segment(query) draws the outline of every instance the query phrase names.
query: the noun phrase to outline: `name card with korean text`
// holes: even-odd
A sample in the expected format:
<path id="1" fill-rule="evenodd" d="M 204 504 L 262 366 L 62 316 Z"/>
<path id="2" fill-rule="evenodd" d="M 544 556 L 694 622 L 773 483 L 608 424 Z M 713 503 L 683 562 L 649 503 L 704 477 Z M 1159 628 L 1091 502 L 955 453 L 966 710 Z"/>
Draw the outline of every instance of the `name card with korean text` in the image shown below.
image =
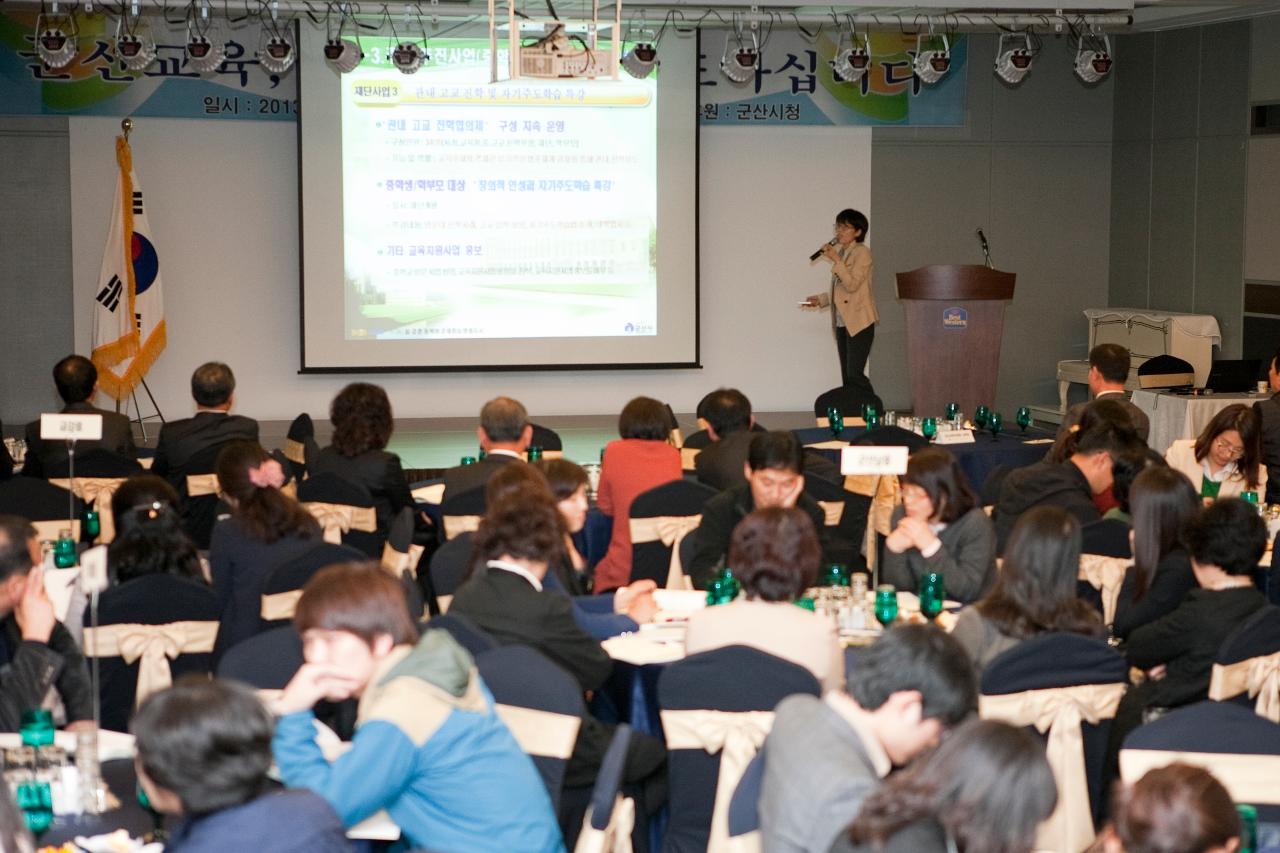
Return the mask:
<path id="1" fill-rule="evenodd" d="M 852 446 L 844 448 L 841 453 L 841 475 L 899 475 L 906 472 L 909 452 L 906 446 L 876 446 Z"/>
<path id="2" fill-rule="evenodd" d="M 72 414 L 46 413 L 41 415 L 40 438 L 48 440 L 100 440 L 102 436 L 102 414 Z"/>

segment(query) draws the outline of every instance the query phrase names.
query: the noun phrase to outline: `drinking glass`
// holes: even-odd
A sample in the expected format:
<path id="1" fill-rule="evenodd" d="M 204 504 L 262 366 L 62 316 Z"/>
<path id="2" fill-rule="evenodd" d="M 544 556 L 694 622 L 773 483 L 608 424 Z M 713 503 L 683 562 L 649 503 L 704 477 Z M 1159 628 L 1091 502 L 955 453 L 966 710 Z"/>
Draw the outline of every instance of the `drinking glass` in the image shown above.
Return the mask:
<path id="1" fill-rule="evenodd" d="M 986 428 L 988 418 L 991 410 L 985 404 L 981 404 L 975 409 L 974 422 L 980 430 Z"/>
<path id="2" fill-rule="evenodd" d="M 77 561 L 77 552 L 76 543 L 71 534 L 71 530 L 65 529 L 60 531 L 59 537 L 54 546 L 54 565 L 58 568 L 71 568 L 75 566 Z"/>
<path id="3" fill-rule="evenodd" d="M 946 404 L 945 414 L 947 420 L 955 420 L 959 413 L 959 407 L 957 402 L 950 402 Z"/>
<path id="4" fill-rule="evenodd" d="M 919 582 L 918 593 L 921 612 L 927 619 L 932 620 L 942 611 L 945 598 L 945 585 L 943 573 L 933 572 L 922 575 Z"/>
<path id="5" fill-rule="evenodd" d="M 530 445 L 527 450 L 527 460 L 530 462 L 536 462 L 542 458 L 543 449 L 540 446 Z"/>
<path id="6" fill-rule="evenodd" d="M 822 578 L 822 585 L 834 587 L 835 586 L 848 586 L 850 582 L 847 568 L 844 564 L 838 563 L 831 563 L 825 569 Z"/>
<path id="7" fill-rule="evenodd" d="M 880 584 L 876 590 L 874 613 L 877 621 L 886 629 L 897 620 L 899 609 L 896 588 L 891 584 Z"/>
<path id="8" fill-rule="evenodd" d="M 868 406 L 866 417 L 866 428 L 868 431 L 878 427 L 880 419 L 877 411 L 874 406 Z"/>
<path id="9" fill-rule="evenodd" d="M 49 782 L 32 779 L 18 784 L 14 793 L 16 802 L 23 813 L 26 826 L 37 839 L 49 828 L 53 820 L 52 794 Z"/>
<path id="10" fill-rule="evenodd" d="M 993 441 L 998 440 L 998 436 L 1002 430 L 1003 426 L 1003 418 L 1000 412 L 993 412 L 988 415 L 988 428 L 992 435 Z"/>
<path id="11" fill-rule="evenodd" d="M 1029 408 L 1024 406 L 1018 409 L 1016 415 L 1016 422 L 1021 431 L 1024 435 L 1033 422 Z"/>
<path id="12" fill-rule="evenodd" d="M 90 543 L 100 535 L 101 527 L 100 516 L 98 511 L 91 509 L 86 509 L 82 515 L 82 528 L 81 532 L 83 541 L 90 542 Z"/>
<path id="13" fill-rule="evenodd" d="M 843 414 L 838 408 L 832 407 L 828 409 L 828 416 L 829 428 L 833 437 L 838 437 L 843 431 Z"/>
<path id="14" fill-rule="evenodd" d="M 935 417 L 927 417 L 923 419 L 921 427 L 923 437 L 932 442 L 937 434 L 937 422 Z"/>
<path id="15" fill-rule="evenodd" d="M 477 460 L 475 456 L 470 455 L 462 456 L 460 461 L 463 466 L 467 465 L 476 464 Z"/>

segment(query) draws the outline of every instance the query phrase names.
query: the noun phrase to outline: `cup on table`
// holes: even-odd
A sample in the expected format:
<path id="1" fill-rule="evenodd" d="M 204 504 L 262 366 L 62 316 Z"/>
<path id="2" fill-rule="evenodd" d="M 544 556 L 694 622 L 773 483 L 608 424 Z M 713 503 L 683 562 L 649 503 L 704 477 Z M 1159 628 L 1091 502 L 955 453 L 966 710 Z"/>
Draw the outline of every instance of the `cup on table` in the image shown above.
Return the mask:
<path id="1" fill-rule="evenodd" d="M 465 466 L 466 465 L 476 464 L 477 460 L 476 456 L 467 455 L 461 456 L 460 464 Z"/>
<path id="2" fill-rule="evenodd" d="M 942 611 L 945 598 L 945 582 L 943 574 L 939 572 L 930 572 L 922 575 L 919 580 L 918 595 L 921 613 L 927 619 L 932 620 Z"/>
<path id="3" fill-rule="evenodd" d="M 1257 392 L 1260 394 L 1264 394 L 1268 393 L 1269 389 L 1269 384 L 1266 380 L 1257 382 Z"/>
<path id="4" fill-rule="evenodd" d="M 543 450 L 542 446 L 530 445 L 527 450 L 527 460 L 530 462 L 534 462 L 539 460 L 542 458 Z"/>

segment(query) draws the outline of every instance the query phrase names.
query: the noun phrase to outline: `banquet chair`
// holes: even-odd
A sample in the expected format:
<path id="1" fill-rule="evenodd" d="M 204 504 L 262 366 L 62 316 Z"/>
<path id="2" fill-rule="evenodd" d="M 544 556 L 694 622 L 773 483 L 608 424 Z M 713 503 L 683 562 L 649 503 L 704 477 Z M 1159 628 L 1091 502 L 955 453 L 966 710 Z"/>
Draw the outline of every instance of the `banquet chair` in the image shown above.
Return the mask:
<path id="1" fill-rule="evenodd" d="M 574 747 L 585 710 L 581 689 L 572 676 L 536 650 L 527 646 L 513 645 L 493 649 L 475 655 L 476 668 L 495 700 L 497 712 L 524 752 L 532 758 L 551 797 L 553 808 L 558 815 L 566 766 Z"/>
<path id="2" fill-rule="evenodd" d="M 896 426 L 883 426 L 870 430 L 865 430 L 850 438 L 850 444 L 858 446 L 906 446 L 910 454 L 929 446 L 930 442 L 922 436 L 910 430 Z"/>
<path id="3" fill-rule="evenodd" d="M 184 530 L 201 551 L 209 548 L 212 531 L 223 505 L 219 496 L 215 473 L 217 457 L 225 445 L 218 445 L 203 450 L 193 455 L 184 465 L 171 468 L 166 477 L 180 496 L 180 513 Z"/>
<path id="4" fill-rule="evenodd" d="M 1048 821 L 1041 824 L 1036 848 L 1050 850 L 1082 850 L 1093 841 L 1096 815 L 1100 815 L 1105 793 L 1102 780 L 1106 745 L 1115 711 L 1127 685 L 1128 667 L 1123 657 L 1103 641 L 1071 633 L 1045 633 L 1026 640 L 992 660 L 980 679 L 979 716 L 1033 729 L 1047 739 L 1047 756 L 1059 789 L 1058 807 Z"/>
<path id="5" fill-rule="evenodd" d="M 744 771 L 730 802 L 727 822 L 728 834 L 739 846 L 739 850 L 760 850 L 760 843 L 758 833 L 760 826 L 758 805 L 763 781 L 766 753 L 762 751 L 757 753 Z"/>
<path id="6" fill-rule="evenodd" d="M 621 791 L 627 753 L 631 737 L 631 727 L 621 723 L 615 730 L 609 746 L 605 754 L 592 791 L 590 803 L 574 848 L 574 853 L 628 853 L 631 849 L 630 835 L 635 823 L 635 801 L 624 796 Z"/>
<path id="7" fill-rule="evenodd" d="M 83 502 L 78 498 L 72 499 L 72 494 L 68 489 L 54 485 L 44 479 L 19 475 L 0 483 L 0 514 L 16 515 L 25 518 L 35 526 L 39 540 L 56 541 L 61 530 L 70 527 L 74 538 L 79 539 L 79 519 L 83 509 Z M 68 520 L 68 514 L 74 504 L 74 519 Z"/>
<path id="8" fill-rule="evenodd" d="M 111 504 L 112 496 L 128 477 L 146 472 L 137 462 L 102 448 L 95 448 L 83 454 L 77 454 L 74 469 L 75 477 L 74 481 L 69 478 L 70 466 L 65 460 L 49 465 L 45 472 L 50 484 L 60 488 L 73 490 L 81 500 L 99 513 L 100 532 L 96 540 L 100 544 L 109 544 L 114 538 L 114 518 Z"/>
<path id="9" fill-rule="evenodd" d="M 76 453 L 74 471 L 77 478 L 122 478 L 146 472 L 136 460 L 125 457 L 101 447 Z M 70 467 L 69 460 L 59 460 L 47 466 L 44 474 L 49 479 L 63 479 L 69 477 Z"/>
<path id="10" fill-rule="evenodd" d="M 357 549 L 368 557 L 376 559 L 381 557 L 386 531 L 379 530 L 373 498 L 364 486 L 347 481 L 334 474 L 324 473 L 311 476 L 298 485 L 298 500 L 321 524 L 326 542 L 348 545 Z"/>
<path id="11" fill-rule="evenodd" d="M 301 666 L 304 660 L 301 639 L 291 624 L 266 631 L 237 643 L 227 650 L 217 664 L 216 671 L 217 677 L 238 680 L 260 691 L 282 690 Z"/>
<path id="12" fill-rule="evenodd" d="M 437 612 L 446 613 L 456 590 L 464 581 L 471 563 L 474 533 L 468 532 L 459 535 L 441 545 L 430 558 L 428 572 L 432 591 L 435 597 Z"/>
<path id="13" fill-rule="evenodd" d="M 299 483 L 307 477 L 307 460 L 318 452 L 319 448 L 314 436 L 314 424 L 309 414 L 304 412 L 298 415 L 290 424 L 282 450 L 288 464 L 284 466 L 286 474 Z"/>
<path id="14" fill-rule="evenodd" d="M 808 669 L 753 648 L 735 645 L 691 655 L 666 667 L 658 678 L 657 697 L 668 750 L 669 822 L 664 850 L 675 853 L 722 849 L 726 842 L 729 802 L 743 772 L 772 727 L 774 707 L 787 696 L 799 693 L 820 696 L 821 688 Z"/>
<path id="15" fill-rule="evenodd" d="M 675 480 L 648 490 L 636 496 L 630 507 L 630 531 L 632 546 L 632 568 L 630 580 L 652 579 L 661 587 L 676 589 L 690 589 L 683 567 L 680 545 L 699 524 L 703 505 L 718 492 L 702 484 L 685 480 Z"/>
<path id="16" fill-rule="evenodd" d="M 538 424 L 530 423 L 532 430 L 532 435 L 529 446 L 541 447 L 544 458 L 557 458 L 563 455 L 563 446 L 562 439 L 556 431 Z"/>
<path id="17" fill-rule="evenodd" d="M 674 412 L 669 404 L 664 403 L 669 429 L 668 440 L 672 445 L 678 449 L 682 448 L 684 443 L 683 436 L 677 419 Z"/>
<path id="18" fill-rule="evenodd" d="M 1215 656 L 1208 695 L 1210 699 L 1232 702 L 1250 708 L 1275 723 L 1280 723 L 1280 608 L 1269 604 L 1249 618 L 1226 639 Z"/>
<path id="19" fill-rule="evenodd" d="M 179 675 L 211 673 L 220 607 L 211 588 L 199 581 L 167 574 L 153 574 L 139 577 L 103 591 L 99 600 L 97 628 L 92 627 L 91 613 L 87 608 L 84 617 L 83 647 L 86 658 L 99 660 L 100 674 L 101 727 L 116 731 L 126 731 L 133 709 L 152 692 L 168 687 Z"/>
<path id="20" fill-rule="evenodd" d="M 869 496 L 846 490 L 841 486 L 816 477 L 805 477 L 804 492 L 819 504 L 823 510 L 826 519 L 825 536 L 826 543 L 825 556 L 829 561 L 842 563 L 854 570 L 865 570 L 868 566 L 860 550 L 866 532 L 872 501 Z"/>
<path id="21" fill-rule="evenodd" d="M 1280 819 L 1280 726 L 1246 708 L 1227 702 L 1205 701 L 1176 709 L 1156 720 L 1136 729 L 1125 738 L 1119 757 L 1121 779 L 1127 782 L 1135 781 L 1151 769 L 1178 762 L 1201 766 L 1211 771 L 1226 788 L 1235 802 L 1256 806 L 1259 823 L 1276 824 Z"/>
<path id="22" fill-rule="evenodd" d="M 424 616 L 425 597 L 430 591 L 429 579 L 423 578 L 421 584 L 418 575 L 419 564 L 425 550 L 424 546 L 413 542 L 415 515 L 413 507 L 403 507 L 390 524 L 380 563 L 385 570 L 402 582 L 412 618 L 416 621 Z"/>
<path id="23" fill-rule="evenodd" d="M 815 398 L 813 406 L 815 418 L 825 421 L 829 409 L 834 407 L 839 410 L 847 423 L 853 417 L 860 417 L 863 404 L 874 404 L 878 412 L 884 412 L 883 402 L 879 396 L 851 386 L 839 386 L 821 393 Z M 826 426 L 824 422 L 818 426 Z"/>
<path id="24" fill-rule="evenodd" d="M 260 602 L 260 632 L 287 624 L 294 614 L 304 586 L 320 570 L 334 564 L 365 560 L 365 555 L 356 549 L 345 545 L 322 542 L 316 542 L 300 554 L 286 559 L 266 568 L 264 572 Z"/>
<path id="25" fill-rule="evenodd" d="M 447 494 L 440 506 L 442 541 L 446 542 L 465 532 L 473 532 L 478 529 L 480 521 L 486 511 L 485 487 L 481 486 L 455 495 Z"/>
<path id="26" fill-rule="evenodd" d="M 1126 573 L 1133 564 L 1132 557 L 1110 557 L 1086 553 L 1080 555 L 1078 580 L 1097 592 L 1097 597 L 1100 602 L 1104 624 L 1111 625 L 1114 621 L 1119 596 Z"/>
<path id="27" fill-rule="evenodd" d="M 1129 536 L 1132 527 L 1127 523 L 1117 518 L 1104 518 L 1081 526 L 1082 553 L 1110 557 L 1132 558 Z"/>
<path id="28" fill-rule="evenodd" d="M 460 614 L 441 614 L 419 624 L 422 630 L 445 630 L 464 648 L 474 657 L 499 648 L 498 643 L 486 632 L 468 618 Z"/>

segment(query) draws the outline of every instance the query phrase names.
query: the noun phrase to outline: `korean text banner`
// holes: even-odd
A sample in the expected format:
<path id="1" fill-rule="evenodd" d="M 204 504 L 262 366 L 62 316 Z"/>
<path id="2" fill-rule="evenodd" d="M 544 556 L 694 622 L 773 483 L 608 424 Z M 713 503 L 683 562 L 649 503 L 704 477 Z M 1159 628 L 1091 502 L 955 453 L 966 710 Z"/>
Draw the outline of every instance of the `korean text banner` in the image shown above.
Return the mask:
<path id="1" fill-rule="evenodd" d="M 894 32 L 870 33 L 870 68 L 856 83 L 836 82 L 829 62 L 837 52 L 836 33 L 826 26 L 814 40 L 795 30 L 774 29 L 765 42 L 755 72 L 747 82 L 735 83 L 719 71 L 722 56 L 735 52 L 738 40 L 732 31 L 705 30 L 701 34 L 699 61 L 699 121 L 704 125 L 868 125 L 963 126 L 965 119 L 968 39 L 961 35 L 950 37 L 951 66 L 947 74 L 936 84 L 926 85 L 913 73 L 911 63 L 916 50 L 916 36 Z M 925 50 L 941 45 L 926 39 Z M 848 47 L 847 34 L 838 47 Z"/>
<path id="2" fill-rule="evenodd" d="M 45 69 L 34 49 L 37 12 L 0 13 L 0 113 L 11 115 L 70 115 L 273 120 L 295 121 L 297 109 L 296 75 L 291 71 L 275 76 L 261 67 L 256 57 L 261 30 L 256 21 L 232 28 L 224 20 L 212 20 L 209 40 L 226 43 L 226 58 L 215 71 L 201 76 L 188 68 L 183 48 L 188 36 L 184 24 L 167 25 L 161 15 L 145 16 L 143 28 L 156 40 L 157 58 L 144 71 L 126 71 L 115 53 L 116 17 L 75 11 L 77 54 L 63 69 Z"/>

